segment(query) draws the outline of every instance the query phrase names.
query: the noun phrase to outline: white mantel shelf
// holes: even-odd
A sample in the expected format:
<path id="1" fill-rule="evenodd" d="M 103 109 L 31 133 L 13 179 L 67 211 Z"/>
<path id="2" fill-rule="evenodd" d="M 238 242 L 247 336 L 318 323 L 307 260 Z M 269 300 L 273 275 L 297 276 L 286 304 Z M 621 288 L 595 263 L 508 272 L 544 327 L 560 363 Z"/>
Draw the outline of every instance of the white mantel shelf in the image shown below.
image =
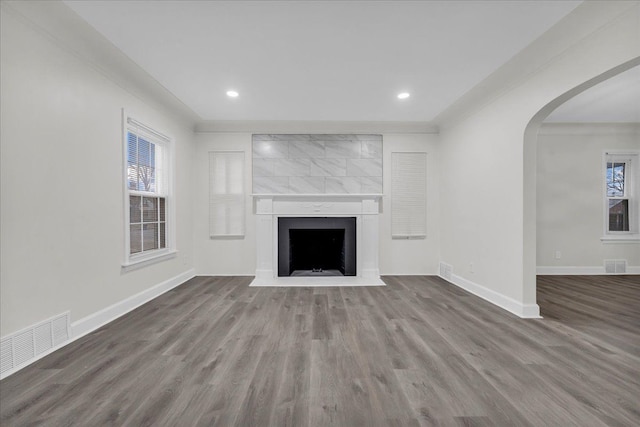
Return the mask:
<path id="1" fill-rule="evenodd" d="M 257 194 L 253 193 L 256 222 L 256 236 L 257 262 L 256 277 L 250 286 L 384 286 L 379 274 L 378 259 L 380 202 L 383 194 Z M 277 277 L 278 245 L 278 217 L 301 217 L 351 216 L 356 218 L 356 276 L 339 278 L 333 277 L 322 278 L 301 276 L 293 278 Z"/>

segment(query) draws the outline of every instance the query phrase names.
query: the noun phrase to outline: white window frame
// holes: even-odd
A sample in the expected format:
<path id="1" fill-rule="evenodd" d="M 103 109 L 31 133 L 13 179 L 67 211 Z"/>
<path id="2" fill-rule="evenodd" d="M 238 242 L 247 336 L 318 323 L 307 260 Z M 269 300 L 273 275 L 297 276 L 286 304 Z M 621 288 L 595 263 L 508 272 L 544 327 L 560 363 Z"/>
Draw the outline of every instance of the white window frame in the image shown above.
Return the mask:
<path id="1" fill-rule="evenodd" d="M 123 167 L 122 172 L 124 203 L 124 260 L 122 264 L 123 270 L 127 271 L 153 264 L 175 257 L 177 253 L 175 242 L 175 226 L 176 222 L 174 196 L 174 139 L 166 134 L 138 120 L 123 109 L 122 114 L 122 140 L 123 156 L 122 163 Z M 152 197 L 161 197 L 165 199 L 165 248 L 156 249 L 132 254 L 130 250 L 130 199 L 132 195 Z M 127 172 L 128 168 L 127 156 L 128 152 L 128 135 L 129 131 L 141 136 L 162 148 L 163 158 L 161 169 L 165 175 L 159 192 L 149 192 L 129 189 Z"/>
<path id="2" fill-rule="evenodd" d="M 603 199 L 603 228 L 604 234 L 601 240 L 606 243 L 617 243 L 636 242 L 640 241 L 640 181 L 640 151 L 634 150 L 614 151 L 610 150 L 603 153 L 602 191 Z M 620 197 L 609 197 L 607 193 L 607 164 L 612 162 L 619 163 L 626 163 L 625 170 L 625 185 L 624 183 L 625 194 L 622 198 L 629 199 L 629 231 L 609 231 L 609 200 Z"/>

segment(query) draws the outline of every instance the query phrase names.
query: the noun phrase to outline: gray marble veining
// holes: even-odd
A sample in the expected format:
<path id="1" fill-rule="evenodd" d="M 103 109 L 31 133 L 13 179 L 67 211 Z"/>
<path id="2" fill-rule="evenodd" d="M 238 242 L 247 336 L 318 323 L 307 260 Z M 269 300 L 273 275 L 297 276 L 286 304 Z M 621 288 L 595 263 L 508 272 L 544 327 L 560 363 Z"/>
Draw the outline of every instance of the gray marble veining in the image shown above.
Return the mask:
<path id="1" fill-rule="evenodd" d="M 284 141 L 257 141 L 253 140 L 252 154 L 253 158 L 288 158 L 288 142 Z"/>
<path id="2" fill-rule="evenodd" d="M 382 140 L 376 141 L 361 141 L 361 158 L 382 158 Z"/>
<path id="3" fill-rule="evenodd" d="M 325 141 L 325 158 L 340 158 L 355 159 L 360 158 L 361 154 L 361 141 Z"/>
<path id="4" fill-rule="evenodd" d="M 382 194 L 383 190 L 383 184 L 382 177 L 361 177 L 359 178 L 361 185 L 361 192 L 369 194 L 371 193 L 378 194 Z"/>
<path id="5" fill-rule="evenodd" d="M 274 159 L 262 159 L 254 158 L 253 161 L 253 169 L 252 167 L 254 177 L 263 177 L 274 176 L 274 168 L 275 166 Z"/>
<path id="6" fill-rule="evenodd" d="M 257 194 L 285 194 L 289 192 L 289 186 L 288 177 L 253 177 L 253 192 Z"/>
<path id="7" fill-rule="evenodd" d="M 346 165 L 347 159 L 311 159 L 310 172 L 310 176 L 346 176 Z"/>
<path id="8" fill-rule="evenodd" d="M 325 193 L 325 179 L 322 177 L 289 177 L 289 189 L 290 193 L 301 194 L 320 194 Z"/>
<path id="9" fill-rule="evenodd" d="M 325 193 L 330 194 L 352 194 L 361 193 L 361 183 L 358 177 L 325 177 Z"/>
<path id="10" fill-rule="evenodd" d="M 289 144 L 289 159 L 302 158 L 325 158 L 325 147 L 324 142 L 320 141 L 290 141 Z"/>
<path id="11" fill-rule="evenodd" d="M 382 159 L 347 159 L 347 176 L 382 176 Z"/>
<path id="12" fill-rule="evenodd" d="M 274 160 L 275 167 L 274 172 L 275 176 L 285 176 L 289 177 L 296 176 L 310 176 L 310 159 L 299 158 L 297 159 L 278 159 Z"/>
<path id="13" fill-rule="evenodd" d="M 264 194 L 338 194 L 371 193 L 380 194 L 382 190 L 382 150 L 383 146 L 382 135 L 368 134 L 256 134 L 252 136 L 253 178 L 253 192 Z"/>

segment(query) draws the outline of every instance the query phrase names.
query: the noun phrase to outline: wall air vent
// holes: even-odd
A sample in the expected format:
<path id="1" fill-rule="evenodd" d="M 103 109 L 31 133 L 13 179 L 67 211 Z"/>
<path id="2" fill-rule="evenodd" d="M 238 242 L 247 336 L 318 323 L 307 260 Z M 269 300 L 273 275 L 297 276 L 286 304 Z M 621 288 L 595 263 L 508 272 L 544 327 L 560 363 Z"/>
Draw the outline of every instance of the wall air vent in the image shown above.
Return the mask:
<path id="1" fill-rule="evenodd" d="M 627 262 L 626 258 L 621 260 L 604 260 L 605 272 L 607 274 L 622 274 L 626 273 Z"/>
<path id="2" fill-rule="evenodd" d="M 452 279 L 452 266 L 443 262 L 439 262 L 439 276 L 449 281 Z"/>
<path id="3" fill-rule="evenodd" d="M 70 336 L 70 322 L 69 311 L 26 328 L 13 334 L 2 338 L 0 342 L 0 378 L 4 378 L 19 369 L 37 360 L 39 356 L 69 340 Z"/>

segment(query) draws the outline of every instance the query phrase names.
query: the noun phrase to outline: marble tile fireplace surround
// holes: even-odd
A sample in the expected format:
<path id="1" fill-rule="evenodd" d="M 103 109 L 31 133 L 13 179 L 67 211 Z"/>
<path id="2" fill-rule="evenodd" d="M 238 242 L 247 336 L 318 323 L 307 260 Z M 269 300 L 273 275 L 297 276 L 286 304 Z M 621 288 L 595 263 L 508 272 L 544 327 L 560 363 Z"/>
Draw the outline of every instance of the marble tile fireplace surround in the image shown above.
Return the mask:
<path id="1" fill-rule="evenodd" d="M 256 274 L 251 286 L 385 286 L 379 275 L 378 259 L 380 202 L 382 195 L 382 135 L 253 135 L 252 148 L 254 210 L 256 221 Z M 356 275 L 342 276 L 278 276 L 278 224 L 280 218 L 355 218 L 356 238 Z"/>

